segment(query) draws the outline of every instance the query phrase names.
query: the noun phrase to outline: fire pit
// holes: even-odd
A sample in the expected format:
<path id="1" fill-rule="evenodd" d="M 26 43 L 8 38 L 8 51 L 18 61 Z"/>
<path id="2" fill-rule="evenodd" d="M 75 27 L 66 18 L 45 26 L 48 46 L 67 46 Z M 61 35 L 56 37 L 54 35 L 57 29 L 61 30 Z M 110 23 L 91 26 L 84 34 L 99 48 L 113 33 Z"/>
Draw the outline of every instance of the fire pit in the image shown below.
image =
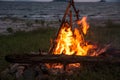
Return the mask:
<path id="1" fill-rule="evenodd" d="M 53 41 L 49 51 L 47 55 L 37 54 L 23 54 L 25 55 L 17 54 L 8 55 L 4 58 L 9 62 L 14 63 L 31 64 L 36 64 L 40 63 L 49 64 L 59 63 L 63 64 L 63 67 L 65 71 L 66 69 L 66 65 L 73 64 L 79 64 L 80 67 L 80 64 L 85 63 L 120 63 L 120 50 L 116 50 L 116 49 L 111 52 L 108 50 L 110 46 L 110 44 L 108 44 L 102 48 L 93 43 L 86 40 L 85 38 L 87 34 L 87 32 L 89 28 L 89 26 L 87 22 L 87 17 L 83 17 L 82 19 L 79 19 L 79 10 L 76 10 L 73 0 L 71 0 L 68 5 L 66 9 L 65 13 L 62 19 L 61 24 L 56 37 Z M 74 10 L 76 18 L 76 20 L 73 20 L 72 13 L 73 15 L 72 10 Z M 69 18 L 69 20 L 66 20 L 67 15 Z M 73 7 L 73 9 L 70 8 Z M 118 56 L 115 56 L 116 55 Z"/>

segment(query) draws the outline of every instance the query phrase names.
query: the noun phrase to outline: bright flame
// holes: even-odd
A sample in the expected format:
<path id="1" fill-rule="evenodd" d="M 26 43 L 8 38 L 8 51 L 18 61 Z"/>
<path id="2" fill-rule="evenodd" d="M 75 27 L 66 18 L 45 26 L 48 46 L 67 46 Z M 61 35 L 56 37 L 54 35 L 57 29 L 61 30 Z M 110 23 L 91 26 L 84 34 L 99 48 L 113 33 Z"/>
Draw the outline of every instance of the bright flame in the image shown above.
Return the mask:
<path id="1" fill-rule="evenodd" d="M 74 28 L 72 31 L 72 28 L 67 22 L 62 25 L 58 35 L 55 41 L 56 44 L 53 50 L 53 53 L 57 55 L 63 54 L 68 55 L 75 55 L 84 56 L 88 55 L 88 51 L 96 47 L 93 46 L 95 45 L 92 45 L 88 44 L 88 43 L 84 38 L 85 34 L 86 35 L 89 28 L 89 26 L 86 20 L 88 18 L 84 17 L 80 20 L 76 22 L 78 23 L 77 24 L 80 26 L 78 28 Z"/>

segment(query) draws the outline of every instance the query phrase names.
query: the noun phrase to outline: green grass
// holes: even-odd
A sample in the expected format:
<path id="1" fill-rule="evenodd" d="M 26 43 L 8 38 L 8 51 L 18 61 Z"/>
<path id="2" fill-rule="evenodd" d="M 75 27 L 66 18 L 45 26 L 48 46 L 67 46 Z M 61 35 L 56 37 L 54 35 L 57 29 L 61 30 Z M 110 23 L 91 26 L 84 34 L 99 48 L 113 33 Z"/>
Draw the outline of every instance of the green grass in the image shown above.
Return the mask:
<path id="1" fill-rule="evenodd" d="M 119 48 L 120 50 L 120 36 L 119 38 L 120 34 L 120 24 L 119 27 L 114 27 L 116 26 L 110 27 L 91 27 L 90 31 L 89 32 L 87 38 L 88 36 L 88 39 L 99 44 L 104 45 L 110 43 L 111 43 L 111 46 L 115 48 Z"/>
<path id="2" fill-rule="evenodd" d="M 50 40 L 54 35 L 55 37 L 56 29 L 54 28 L 41 28 L 39 29 L 34 31 L 28 32 L 23 32 L 19 31 L 21 32 L 16 32 L 15 34 L 4 36 L 6 35 L 1 35 L 0 38 L 0 48 L 1 46 L 0 51 L 0 66 L 1 64 L 0 69 L 0 71 L 5 68 L 6 64 L 7 65 L 4 59 L 4 56 L 8 54 L 16 53 L 20 53 L 20 54 L 24 53 L 28 53 L 34 51 L 34 52 L 38 52 L 39 50 L 40 49 L 45 51 L 49 51 L 48 50 L 50 46 Z"/>
<path id="3" fill-rule="evenodd" d="M 41 28 L 39 29 L 34 31 L 26 32 L 17 32 L 11 35 L 1 35 L 0 38 L 0 72 L 6 68 L 9 64 L 4 59 L 5 55 L 15 53 L 23 54 L 24 53 L 28 53 L 32 51 L 36 52 L 40 49 L 45 51 L 49 51 L 48 50 L 50 46 L 50 39 L 54 37 L 57 31 L 57 29 L 55 28 Z M 68 76 L 68 80 L 119 80 L 120 72 L 120 65 L 116 65 L 114 64 L 110 65 L 106 65 L 102 64 L 104 65 L 95 65 L 95 66 L 91 68 L 90 66 L 86 66 L 86 67 L 80 69 L 79 72 L 71 76 Z M 112 46 L 120 49 L 120 25 L 117 25 L 117 28 L 116 25 L 112 25 L 110 28 L 109 26 L 103 27 L 91 27 L 89 31 L 88 36 L 86 38 L 94 42 L 98 43 L 102 45 L 106 44 L 110 42 L 112 42 Z M 58 80 L 58 78 L 57 76 L 55 80 Z"/>

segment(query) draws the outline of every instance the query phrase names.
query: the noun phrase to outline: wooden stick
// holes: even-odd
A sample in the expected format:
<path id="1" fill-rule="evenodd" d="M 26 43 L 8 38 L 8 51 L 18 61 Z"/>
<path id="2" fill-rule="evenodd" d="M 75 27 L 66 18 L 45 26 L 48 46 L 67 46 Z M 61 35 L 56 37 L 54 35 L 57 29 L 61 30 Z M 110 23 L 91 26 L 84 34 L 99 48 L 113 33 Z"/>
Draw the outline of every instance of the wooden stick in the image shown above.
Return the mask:
<path id="1" fill-rule="evenodd" d="M 65 19 L 70 9 L 71 5 L 70 1 L 67 7 L 63 17 L 62 20 L 60 27 L 58 31 L 57 37 L 58 36 L 59 32 L 60 31 L 62 26 L 65 21 Z"/>
<path id="2" fill-rule="evenodd" d="M 70 1 L 67 7 L 63 17 L 61 22 L 60 27 L 57 34 L 55 39 L 57 39 L 57 38 L 59 34 L 63 24 L 65 21 L 65 19 L 68 13 L 71 6 L 71 5 Z M 53 53 L 52 52 L 56 44 L 53 40 L 53 46 L 50 48 L 49 53 Z"/>
<path id="3" fill-rule="evenodd" d="M 100 62 L 107 63 L 120 63 L 120 58 L 118 57 L 110 57 L 96 56 L 92 57 L 88 56 L 75 56 L 61 55 L 32 55 L 28 54 L 30 55 L 27 55 L 23 54 L 25 55 L 11 54 L 13 55 L 8 55 L 5 57 L 6 61 L 13 63 L 24 63 L 31 64 L 36 63 L 34 64 L 41 63 L 60 63 L 64 64 L 75 63 L 96 63 Z"/>
<path id="4" fill-rule="evenodd" d="M 79 10 L 77 10 L 74 4 L 75 4 L 74 1 L 75 0 L 71 0 L 71 4 L 74 10 L 76 15 L 77 21 L 79 20 Z M 83 31 L 82 30 L 81 25 L 78 24 L 80 32 L 80 33 L 82 37 L 83 42 L 85 42 L 84 35 Z"/>
<path id="5" fill-rule="evenodd" d="M 70 25 L 72 28 L 72 11 L 70 11 Z"/>
<path id="6" fill-rule="evenodd" d="M 74 0 L 71 0 L 71 4 L 76 14 L 76 15 L 77 20 L 79 20 L 79 10 L 77 10 L 74 4 Z"/>

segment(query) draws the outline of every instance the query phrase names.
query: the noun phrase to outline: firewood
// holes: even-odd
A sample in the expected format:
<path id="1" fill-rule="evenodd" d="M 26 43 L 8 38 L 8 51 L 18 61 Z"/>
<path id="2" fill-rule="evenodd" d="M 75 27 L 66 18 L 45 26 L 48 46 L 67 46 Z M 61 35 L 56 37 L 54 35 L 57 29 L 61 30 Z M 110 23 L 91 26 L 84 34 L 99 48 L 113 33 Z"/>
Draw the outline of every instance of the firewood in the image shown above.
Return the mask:
<path id="1" fill-rule="evenodd" d="M 16 54 L 11 54 L 13 55 L 8 55 L 5 57 L 6 61 L 13 63 L 25 63 L 29 64 L 44 63 L 60 63 L 64 64 L 75 63 L 95 63 L 93 62 L 98 63 L 98 62 L 109 63 L 120 63 L 120 58 L 118 57 L 108 57 L 104 56 L 106 57 L 102 56 L 77 56 L 73 55 L 75 56 L 71 55 L 35 55 L 31 54 L 27 55 L 29 54 L 20 55 Z"/>

